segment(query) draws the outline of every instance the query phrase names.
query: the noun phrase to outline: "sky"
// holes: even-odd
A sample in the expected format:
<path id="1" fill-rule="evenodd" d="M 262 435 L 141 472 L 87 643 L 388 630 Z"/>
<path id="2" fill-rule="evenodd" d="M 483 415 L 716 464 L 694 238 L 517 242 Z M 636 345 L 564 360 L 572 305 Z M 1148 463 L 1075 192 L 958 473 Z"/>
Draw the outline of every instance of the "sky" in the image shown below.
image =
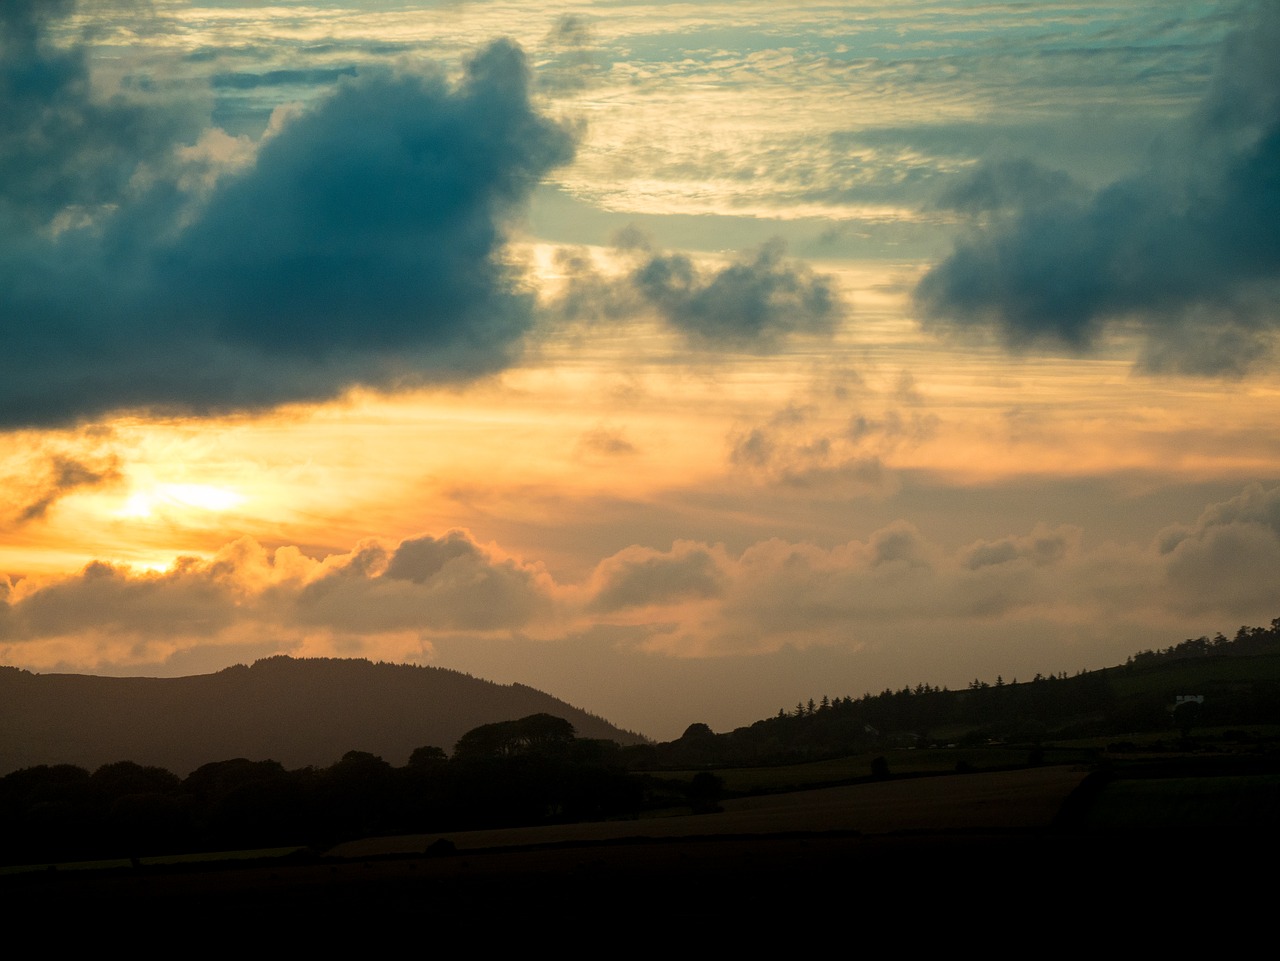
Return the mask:
<path id="1" fill-rule="evenodd" d="M 696 721 L 723 732 L 815 698 L 1107 667 L 1138 651 L 1280 617 L 1280 5 L 1222 0 L 783 2 L 309 2 L 10 0 L 0 15 L 0 662 L 34 671 L 164 676 L 204 673 L 278 653 L 428 664 L 534 686 L 654 739 L 672 739 Z"/>

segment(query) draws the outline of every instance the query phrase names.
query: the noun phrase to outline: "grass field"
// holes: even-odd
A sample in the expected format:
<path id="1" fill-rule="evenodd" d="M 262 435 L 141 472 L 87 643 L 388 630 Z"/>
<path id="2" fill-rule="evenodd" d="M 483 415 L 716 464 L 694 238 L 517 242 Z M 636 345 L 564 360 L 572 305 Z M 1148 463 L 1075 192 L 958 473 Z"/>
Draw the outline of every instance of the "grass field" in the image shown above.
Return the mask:
<path id="1" fill-rule="evenodd" d="M 892 776 L 949 775 L 961 771 L 976 772 L 1000 770 L 1025 766 L 1028 760 L 1028 750 L 1024 747 L 993 746 L 982 747 L 890 750 L 798 764 L 765 767 L 717 768 L 713 772 L 722 779 L 727 795 L 741 795 L 800 790 L 848 783 L 867 779 L 872 775 L 871 764 L 875 757 L 884 757 Z M 1050 748 L 1046 753 L 1045 762 L 1055 764 L 1087 764 L 1096 757 L 1096 748 L 1070 746 Z M 673 780 L 690 780 L 697 771 L 661 772 L 660 777 Z"/>
<path id="2" fill-rule="evenodd" d="M 1165 694 L 1173 692 L 1187 694 L 1204 693 L 1209 687 L 1238 684 L 1243 685 L 1261 681 L 1280 681 L 1280 654 L 1267 654 L 1244 657 L 1206 657 L 1175 660 L 1129 672 L 1122 668 L 1107 670 L 1107 678 L 1116 694 L 1122 697 L 1149 694 Z"/>
<path id="3" fill-rule="evenodd" d="M 1106 786 L 1095 799 L 1083 823 L 1084 828 L 1106 831 L 1189 830 L 1215 829 L 1232 825 L 1274 825 L 1276 814 L 1280 809 L 1280 775 L 1256 775 L 1250 776 L 1192 777 L 1137 779 L 1120 779 Z"/>

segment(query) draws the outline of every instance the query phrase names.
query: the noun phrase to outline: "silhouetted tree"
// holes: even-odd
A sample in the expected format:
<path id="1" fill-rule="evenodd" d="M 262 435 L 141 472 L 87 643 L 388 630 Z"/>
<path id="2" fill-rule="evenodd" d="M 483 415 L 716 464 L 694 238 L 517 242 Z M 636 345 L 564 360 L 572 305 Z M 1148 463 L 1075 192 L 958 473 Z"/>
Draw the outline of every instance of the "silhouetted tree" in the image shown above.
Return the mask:
<path id="1" fill-rule="evenodd" d="M 691 805 L 695 814 L 712 813 L 721 810 L 718 803 L 723 791 L 723 779 L 708 771 L 702 771 L 694 775 L 690 782 L 687 790 Z"/>

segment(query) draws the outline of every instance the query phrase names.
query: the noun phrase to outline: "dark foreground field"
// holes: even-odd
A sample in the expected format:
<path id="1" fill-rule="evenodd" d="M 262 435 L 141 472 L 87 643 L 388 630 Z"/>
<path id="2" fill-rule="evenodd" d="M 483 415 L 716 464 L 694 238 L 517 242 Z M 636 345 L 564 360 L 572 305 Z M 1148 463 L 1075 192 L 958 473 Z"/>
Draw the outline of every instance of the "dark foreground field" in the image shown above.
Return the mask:
<path id="1" fill-rule="evenodd" d="M 804 919 L 824 927 L 854 918 L 866 925 L 891 917 L 948 918 L 1064 916 L 1099 919 L 1158 911 L 1166 920 L 1228 909 L 1239 920 L 1270 902 L 1269 876 L 1276 851 L 1274 826 L 1231 818 L 1237 784 L 1224 781 L 1218 796 L 1203 786 L 1195 803 L 1201 823 L 1186 827 L 1159 820 L 1144 825 L 1139 813 L 1160 793 L 1156 780 L 1135 794 L 1086 779 L 1085 769 L 1064 766 L 871 783 L 727 801 L 719 814 L 379 839 L 348 843 L 322 856 L 308 853 L 262 861 L 210 863 L 148 863 L 106 870 L 49 870 L 0 878 L 0 897 L 13 918 L 46 915 L 107 920 L 143 914 L 172 923 L 203 923 L 221 918 L 305 924 L 342 917 L 417 918 L 443 923 L 549 918 L 688 919 L 771 928 Z M 1259 781 L 1264 813 L 1274 810 L 1275 780 L 1268 775 Z"/>

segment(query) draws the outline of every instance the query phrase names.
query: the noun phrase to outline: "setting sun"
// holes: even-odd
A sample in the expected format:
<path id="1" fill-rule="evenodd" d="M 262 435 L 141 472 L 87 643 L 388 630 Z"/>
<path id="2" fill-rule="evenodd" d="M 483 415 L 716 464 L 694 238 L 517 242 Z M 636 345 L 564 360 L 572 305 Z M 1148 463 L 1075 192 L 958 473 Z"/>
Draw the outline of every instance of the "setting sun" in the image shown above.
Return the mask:
<path id="1" fill-rule="evenodd" d="M 146 518 L 166 509 L 174 507 L 187 508 L 210 512 L 228 511 L 244 502 L 244 496 L 234 491 L 209 485 L 191 484 L 163 484 L 146 491 L 134 492 L 119 511 L 118 516 L 132 518 Z"/>

